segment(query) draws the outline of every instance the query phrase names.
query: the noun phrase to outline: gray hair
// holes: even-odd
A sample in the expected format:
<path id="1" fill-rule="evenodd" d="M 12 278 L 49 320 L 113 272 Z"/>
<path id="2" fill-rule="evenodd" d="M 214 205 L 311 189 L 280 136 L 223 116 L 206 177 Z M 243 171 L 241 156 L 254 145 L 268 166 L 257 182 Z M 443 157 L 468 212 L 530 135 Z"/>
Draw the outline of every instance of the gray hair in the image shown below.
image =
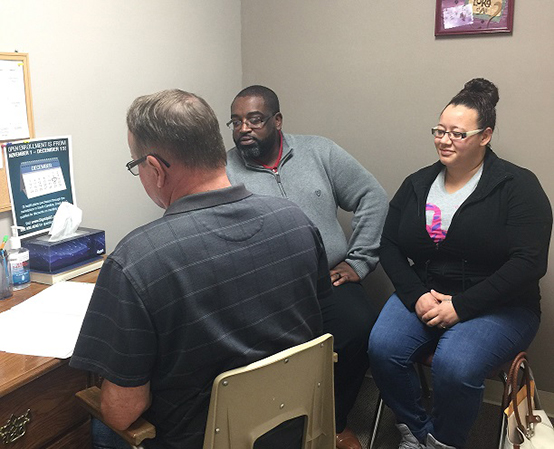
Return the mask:
<path id="1" fill-rule="evenodd" d="M 139 157 L 152 153 L 168 156 L 192 168 L 207 169 L 217 169 L 226 165 L 226 153 L 218 122 L 214 112 L 204 99 L 194 94 L 177 89 L 173 89 L 139 97 L 134 100 L 127 113 L 127 125 L 135 140 Z"/>

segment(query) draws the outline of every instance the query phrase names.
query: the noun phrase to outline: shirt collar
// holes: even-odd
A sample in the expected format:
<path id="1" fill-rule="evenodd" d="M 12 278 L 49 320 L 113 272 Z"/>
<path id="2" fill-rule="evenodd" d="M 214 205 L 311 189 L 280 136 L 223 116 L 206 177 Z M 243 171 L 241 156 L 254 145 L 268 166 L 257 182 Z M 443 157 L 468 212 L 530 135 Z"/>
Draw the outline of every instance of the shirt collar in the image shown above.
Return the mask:
<path id="1" fill-rule="evenodd" d="M 216 206 L 239 201 L 252 195 L 252 193 L 246 189 L 243 184 L 239 184 L 239 185 L 226 188 L 199 193 L 182 197 L 172 203 L 165 211 L 164 216 L 177 214 Z"/>

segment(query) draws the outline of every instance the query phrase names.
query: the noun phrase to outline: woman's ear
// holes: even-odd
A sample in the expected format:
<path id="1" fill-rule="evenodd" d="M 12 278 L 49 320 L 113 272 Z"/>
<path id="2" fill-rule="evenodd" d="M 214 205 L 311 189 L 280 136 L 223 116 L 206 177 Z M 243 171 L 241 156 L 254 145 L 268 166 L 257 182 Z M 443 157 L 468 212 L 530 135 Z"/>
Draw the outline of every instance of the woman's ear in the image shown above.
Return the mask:
<path id="1" fill-rule="evenodd" d="M 481 138 L 480 145 L 483 146 L 487 146 L 491 140 L 492 138 L 493 130 L 489 127 L 487 127 L 481 134 Z"/>

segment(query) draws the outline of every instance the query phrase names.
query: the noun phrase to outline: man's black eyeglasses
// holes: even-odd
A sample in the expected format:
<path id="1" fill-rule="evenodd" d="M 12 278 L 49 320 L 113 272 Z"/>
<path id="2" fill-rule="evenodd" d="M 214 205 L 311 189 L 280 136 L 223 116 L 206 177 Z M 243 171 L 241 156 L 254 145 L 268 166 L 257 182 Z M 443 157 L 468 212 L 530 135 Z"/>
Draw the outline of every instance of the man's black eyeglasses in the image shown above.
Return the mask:
<path id="1" fill-rule="evenodd" d="M 152 153 L 148 154 L 135 160 L 132 160 L 126 164 L 126 167 L 132 175 L 137 176 L 139 175 L 138 165 L 145 161 L 149 155 L 154 157 L 162 163 L 168 168 L 170 167 L 170 164 L 160 156 L 156 154 Z"/>
<path id="2" fill-rule="evenodd" d="M 266 117 L 256 116 L 246 118 L 242 120 L 236 119 L 232 119 L 225 125 L 234 131 L 241 128 L 244 121 L 247 125 L 249 129 L 258 129 L 262 128 L 269 119 L 275 116 L 278 112 L 273 114 Z"/>

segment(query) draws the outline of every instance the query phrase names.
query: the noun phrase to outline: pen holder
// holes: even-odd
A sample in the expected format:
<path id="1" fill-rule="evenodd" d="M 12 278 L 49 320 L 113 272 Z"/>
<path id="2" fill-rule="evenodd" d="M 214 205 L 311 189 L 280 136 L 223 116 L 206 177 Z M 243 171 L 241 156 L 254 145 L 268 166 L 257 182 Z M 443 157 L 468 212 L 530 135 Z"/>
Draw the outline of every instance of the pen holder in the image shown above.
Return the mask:
<path id="1" fill-rule="evenodd" d="M 11 297 L 13 293 L 13 289 L 11 273 L 10 267 L 8 261 L 8 256 L 6 250 L 1 250 L 0 253 L 0 300 L 2 300 Z"/>

